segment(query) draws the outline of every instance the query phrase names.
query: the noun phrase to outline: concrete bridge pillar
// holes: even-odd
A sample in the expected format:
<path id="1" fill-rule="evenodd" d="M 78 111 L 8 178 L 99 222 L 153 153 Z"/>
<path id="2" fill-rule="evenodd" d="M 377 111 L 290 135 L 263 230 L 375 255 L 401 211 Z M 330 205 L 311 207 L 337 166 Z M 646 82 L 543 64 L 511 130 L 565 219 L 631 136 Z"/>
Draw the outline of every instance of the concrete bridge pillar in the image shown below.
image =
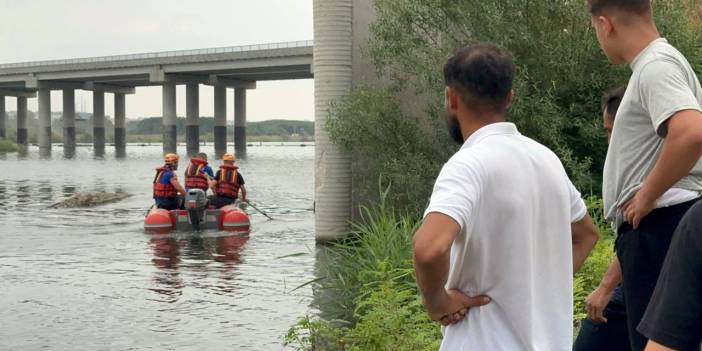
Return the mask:
<path id="1" fill-rule="evenodd" d="M 98 157 L 103 157 L 105 153 L 105 118 L 104 97 L 105 95 L 103 91 L 93 91 L 93 136 L 94 154 Z"/>
<path id="2" fill-rule="evenodd" d="M 176 87 L 174 83 L 164 83 L 162 87 L 162 95 L 163 109 L 162 113 L 163 137 L 163 150 L 164 154 L 169 153 L 177 153 L 177 142 L 176 123 L 177 119 L 176 112 Z"/>
<path id="3" fill-rule="evenodd" d="M 64 157 L 71 158 L 75 156 L 76 143 L 75 132 L 75 94 L 74 89 L 63 89 L 62 93 L 63 107 L 62 119 L 63 121 L 63 135 Z"/>
<path id="4" fill-rule="evenodd" d="M 47 157 L 51 155 L 52 132 L 51 129 L 51 102 L 50 95 L 51 91 L 48 89 L 40 89 L 38 92 L 38 140 L 40 155 L 42 157 Z"/>
<path id="5" fill-rule="evenodd" d="M 6 111 L 5 100 L 5 96 L 0 95 L 0 138 L 6 139 Z"/>
<path id="6" fill-rule="evenodd" d="M 196 83 L 190 83 L 186 85 L 186 145 L 187 155 L 190 157 L 195 156 L 199 151 L 199 85 Z"/>
<path id="7" fill-rule="evenodd" d="M 339 238 L 349 233 L 348 222 L 351 216 L 352 205 L 351 200 L 351 157 L 331 142 L 325 126 L 329 113 L 330 103 L 345 96 L 351 88 L 353 79 L 352 62 L 353 31 L 352 27 L 353 9 L 353 0 L 313 0 L 314 20 L 314 58 L 313 62 L 315 81 L 315 123 L 317 127 L 315 131 L 315 210 L 316 240 L 327 241 Z"/>
<path id="8" fill-rule="evenodd" d="M 246 142 L 246 89 L 242 88 L 234 88 L 234 103 L 235 107 L 234 120 L 234 135 L 235 151 L 238 156 L 245 157 L 247 145 Z"/>
<path id="9" fill-rule="evenodd" d="M 218 160 L 227 152 L 227 138 L 226 115 L 226 87 L 221 85 L 214 85 L 214 134 L 215 156 Z"/>
<path id="10" fill-rule="evenodd" d="M 115 157 L 122 158 L 126 157 L 126 110 L 125 93 L 114 93 L 114 131 L 115 153 Z"/>
<path id="11" fill-rule="evenodd" d="M 27 97 L 17 97 L 17 144 L 22 145 L 26 147 L 28 144 L 27 117 Z"/>

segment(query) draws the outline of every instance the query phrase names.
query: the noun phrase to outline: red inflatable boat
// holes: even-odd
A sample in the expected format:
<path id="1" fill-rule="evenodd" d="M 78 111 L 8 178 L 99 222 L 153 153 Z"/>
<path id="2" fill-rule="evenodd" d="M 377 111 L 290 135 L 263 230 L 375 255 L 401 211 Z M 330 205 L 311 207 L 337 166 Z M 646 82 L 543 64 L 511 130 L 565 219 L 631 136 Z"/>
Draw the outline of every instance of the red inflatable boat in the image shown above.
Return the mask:
<path id="1" fill-rule="evenodd" d="M 236 205 L 230 205 L 217 209 L 207 209 L 199 211 L 189 210 L 167 210 L 154 207 L 150 210 L 145 219 L 144 224 L 145 231 L 149 233 L 168 233 L 175 230 L 182 231 L 189 231 L 203 229 L 210 229 L 244 233 L 250 231 L 250 223 L 248 215 Z"/>

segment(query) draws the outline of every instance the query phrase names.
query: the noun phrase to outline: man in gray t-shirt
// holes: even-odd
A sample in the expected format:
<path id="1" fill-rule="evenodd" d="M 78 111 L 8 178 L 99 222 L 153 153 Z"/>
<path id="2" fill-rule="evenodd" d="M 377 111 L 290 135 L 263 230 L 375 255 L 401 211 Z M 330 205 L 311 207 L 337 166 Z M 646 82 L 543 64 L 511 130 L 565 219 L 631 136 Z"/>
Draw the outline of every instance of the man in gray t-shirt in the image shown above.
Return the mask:
<path id="1" fill-rule="evenodd" d="M 702 91 L 699 80 L 688 62 L 681 53 L 668 43 L 666 39 L 660 38 L 655 40 L 633 59 L 630 65 L 633 72 L 616 118 L 604 171 L 604 199 L 607 218 L 619 227 L 625 221 L 623 207 L 641 187 L 658 160 L 664 145 L 668 131 L 666 122 L 680 111 L 701 111 Z M 693 168 L 657 200 L 656 208 L 669 206 L 689 201 L 698 198 L 702 189 L 702 162 L 698 161 Z"/>
<path id="2" fill-rule="evenodd" d="M 603 192 L 606 218 L 618 229 L 616 248 L 621 267 L 630 343 L 634 351 L 643 350 L 647 339 L 636 330 L 649 302 L 674 232 L 681 218 L 700 196 L 702 189 L 702 108 L 702 88 L 692 68 L 682 54 L 660 37 L 653 19 L 649 0 L 588 0 L 593 23 L 600 46 L 613 64 L 630 64 L 632 75 L 616 117 L 604 172 Z"/>

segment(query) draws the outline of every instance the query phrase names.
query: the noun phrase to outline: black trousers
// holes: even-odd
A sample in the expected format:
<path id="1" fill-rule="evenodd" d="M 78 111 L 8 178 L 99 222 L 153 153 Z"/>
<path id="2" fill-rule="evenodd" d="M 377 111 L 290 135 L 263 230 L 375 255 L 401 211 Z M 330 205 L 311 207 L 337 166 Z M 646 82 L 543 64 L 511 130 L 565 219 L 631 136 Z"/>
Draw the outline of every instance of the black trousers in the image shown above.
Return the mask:
<path id="1" fill-rule="evenodd" d="M 587 318 L 582 321 L 581 328 L 573 347 L 573 351 L 626 351 L 630 350 L 630 345 L 628 337 L 626 312 L 624 303 L 619 301 L 611 301 L 606 307 L 603 313 L 608 323 L 598 323 Z"/>
<path id="2" fill-rule="evenodd" d="M 653 210 L 650 214 L 643 218 L 638 229 L 634 229 L 629 223 L 624 223 L 619 229 L 615 246 L 622 270 L 624 297 L 626 309 L 628 331 L 632 351 L 640 351 L 645 349 L 647 339 L 636 330 L 645 312 L 654 290 L 664 261 L 674 233 L 680 221 L 687 211 L 697 200 L 672 206 Z"/>

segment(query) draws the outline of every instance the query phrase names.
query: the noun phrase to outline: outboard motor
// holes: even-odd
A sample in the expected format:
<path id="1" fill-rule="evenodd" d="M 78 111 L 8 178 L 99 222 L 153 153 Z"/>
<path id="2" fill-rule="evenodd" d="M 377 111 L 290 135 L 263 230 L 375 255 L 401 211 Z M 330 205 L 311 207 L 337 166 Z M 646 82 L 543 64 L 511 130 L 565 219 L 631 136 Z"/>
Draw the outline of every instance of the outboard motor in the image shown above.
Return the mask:
<path id="1" fill-rule="evenodd" d="M 206 195 L 204 191 L 200 189 L 190 189 L 187 193 L 185 199 L 185 207 L 188 212 L 188 216 L 190 223 L 196 231 L 200 229 L 200 224 L 204 222 L 205 210 L 207 206 L 208 201 Z"/>

